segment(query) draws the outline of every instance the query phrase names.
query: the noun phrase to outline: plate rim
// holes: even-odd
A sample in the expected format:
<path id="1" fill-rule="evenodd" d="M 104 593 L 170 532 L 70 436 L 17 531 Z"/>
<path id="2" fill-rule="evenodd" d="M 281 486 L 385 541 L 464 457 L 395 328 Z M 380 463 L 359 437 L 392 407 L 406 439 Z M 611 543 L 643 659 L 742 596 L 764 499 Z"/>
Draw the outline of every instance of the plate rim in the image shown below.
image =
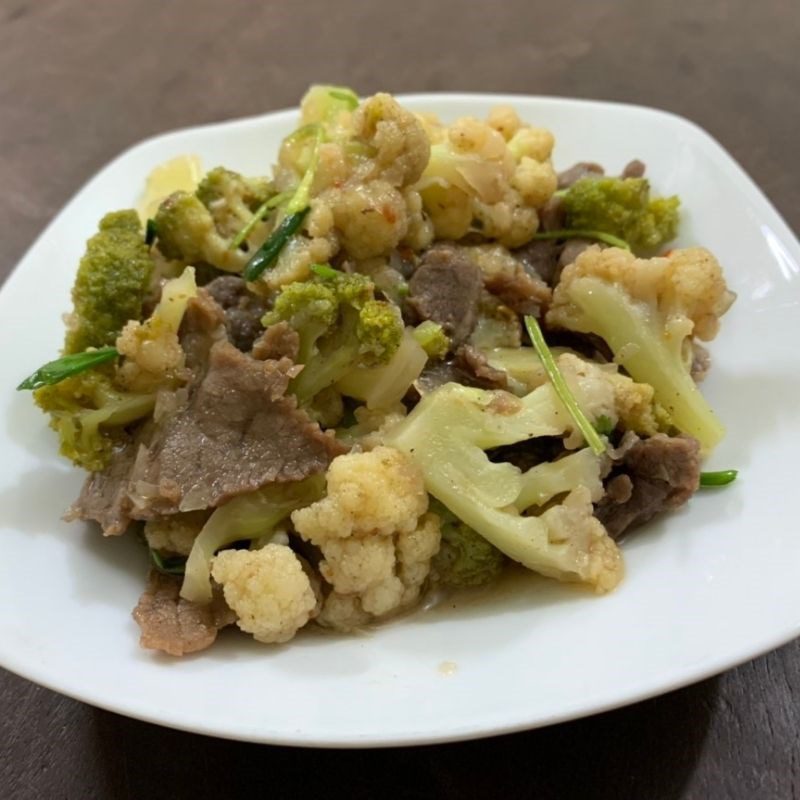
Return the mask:
<path id="1" fill-rule="evenodd" d="M 796 638 L 800 633 L 800 620 L 793 628 L 762 637 L 757 644 L 743 647 L 685 668 L 671 679 L 657 678 L 643 681 L 632 691 L 623 691 L 605 702 L 577 703 L 560 713 L 552 713 L 535 720 L 516 718 L 501 724 L 475 722 L 458 729 L 450 728 L 423 734 L 409 730 L 393 734 L 318 738 L 285 728 L 282 733 L 235 730 L 229 725 L 220 726 L 183 722 L 180 717 L 144 712 L 124 695 L 112 703 L 93 696 L 90 684 L 85 691 L 69 685 L 69 681 L 58 681 L 54 672 L 39 664 L 18 663 L 12 650 L 7 650 L 0 641 L 0 666 L 19 676 L 58 693 L 102 709 L 143 721 L 179 730 L 233 740 L 304 747 L 349 748 L 411 746 L 453 742 L 530 730 L 613 710 L 685 687 L 760 656 Z M 678 114 L 644 105 L 589 99 L 519 93 L 423 92 L 394 95 L 403 104 L 440 100 L 447 103 L 513 103 L 522 100 L 601 110 L 614 107 L 651 116 L 658 115 L 692 133 L 693 141 L 722 162 L 748 196 L 748 200 L 757 204 L 760 217 L 768 216 L 771 227 L 783 242 L 800 253 L 800 243 L 780 212 L 740 164 L 715 137 L 694 122 Z M 216 130 L 289 118 L 298 113 L 295 107 L 171 130 L 148 137 L 128 147 L 106 163 L 84 182 L 49 222 L 17 261 L 0 288 L 1 295 L 21 279 L 23 267 L 64 216 L 103 175 L 138 152 L 195 132 L 212 133 Z"/>

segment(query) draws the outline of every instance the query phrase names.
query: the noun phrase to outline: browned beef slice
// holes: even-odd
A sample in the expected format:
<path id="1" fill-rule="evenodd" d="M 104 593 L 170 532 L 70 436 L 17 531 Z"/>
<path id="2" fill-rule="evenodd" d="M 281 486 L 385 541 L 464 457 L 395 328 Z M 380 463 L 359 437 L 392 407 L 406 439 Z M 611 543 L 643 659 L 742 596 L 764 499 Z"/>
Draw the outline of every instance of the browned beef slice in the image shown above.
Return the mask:
<path id="1" fill-rule="evenodd" d="M 566 266 L 574 262 L 581 253 L 589 247 L 598 243 L 586 239 L 577 238 L 573 239 L 569 239 L 564 245 L 559 256 L 558 263 L 558 279 L 560 279 L 561 270 Z M 603 247 L 601 242 L 599 247 Z"/>
<path id="2" fill-rule="evenodd" d="M 635 159 L 627 163 L 621 174 L 621 178 L 640 178 L 644 176 L 646 169 L 645 163 L 638 159 Z"/>
<path id="3" fill-rule="evenodd" d="M 561 230 L 566 227 L 566 208 L 562 196 L 558 195 L 552 195 L 539 212 L 539 221 L 541 230 L 547 232 Z"/>
<path id="4" fill-rule="evenodd" d="M 455 357 L 455 365 L 468 375 L 471 379 L 469 385 L 487 389 L 506 389 L 508 385 L 507 373 L 491 366 L 484 355 L 477 349 L 469 345 L 463 345 L 457 351 Z"/>
<path id="5" fill-rule="evenodd" d="M 252 351 L 253 357 L 262 360 L 287 358 L 296 362 L 299 350 L 299 335 L 285 320 L 268 327 L 254 343 Z"/>
<path id="6" fill-rule="evenodd" d="M 693 379 L 698 383 L 704 379 L 711 367 L 711 357 L 709 351 L 704 347 L 696 342 L 692 342 L 692 360 L 690 372 Z"/>
<path id="7" fill-rule="evenodd" d="M 299 480 L 325 470 L 333 457 L 345 451 L 342 445 L 324 432 L 296 404 L 294 397 L 285 395 L 289 380 L 295 368 L 287 358 L 281 361 L 259 361 L 242 353 L 227 341 L 214 343 L 210 352 L 208 371 L 191 391 L 185 406 L 158 424 L 147 447 L 140 452 L 130 478 L 130 489 L 134 503 L 133 518 L 148 519 L 155 515 L 215 507 L 237 495 L 253 491 L 271 483 Z"/>
<path id="8" fill-rule="evenodd" d="M 205 288 L 224 311 L 225 323 L 229 339 L 237 348 L 245 352 L 250 351 L 256 338 L 263 330 L 261 319 L 267 309 L 265 301 L 248 290 L 246 282 L 240 277 L 233 275 L 225 275 L 214 279 Z"/>
<path id="9" fill-rule="evenodd" d="M 513 251 L 514 255 L 528 273 L 537 277 L 552 287 L 556 285 L 560 276 L 559 258 L 564 246 L 563 242 L 552 240 L 535 240 Z"/>
<path id="10" fill-rule="evenodd" d="M 581 179 L 588 177 L 600 177 L 604 175 L 604 170 L 602 166 L 593 162 L 579 162 L 568 169 L 558 173 L 558 189 L 570 188 L 574 183 Z"/>
<path id="11" fill-rule="evenodd" d="M 480 268 L 453 246 L 439 245 L 427 252 L 409 282 L 408 304 L 420 319 L 433 321 L 441 325 L 456 345 L 462 342 L 471 334 L 477 320 L 477 310 L 483 284 L 483 277 Z"/>
<path id="12" fill-rule="evenodd" d="M 215 641 L 219 629 L 235 622 L 235 615 L 219 597 L 207 605 L 195 604 L 180 597 L 181 580 L 178 576 L 165 575 L 155 570 L 151 570 L 146 588 L 133 612 L 133 617 L 141 629 L 140 647 L 161 651 L 174 656 L 180 656 L 207 648 Z"/>
<path id="13" fill-rule="evenodd" d="M 617 538 L 625 531 L 646 522 L 660 512 L 677 508 L 684 504 L 698 488 L 700 470 L 699 443 L 691 437 L 686 436 L 668 437 L 662 433 L 652 437 L 638 441 L 629 449 L 615 467 L 607 484 L 607 494 L 596 507 L 595 514 L 605 526 L 611 536 Z"/>
<path id="14" fill-rule="evenodd" d="M 518 262 L 515 270 L 503 270 L 484 276 L 484 283 L 487 290 L 493 294 L 504 304 L 519 314 L 539 316 L 542 308 L 550 303 L 552 293 L 549 287 L 538 275 L 525 268 L 523 264 Z"/>
<path id="15" fill-rule="evenodd" d="M 197 377 L 206 370 L 211 346 L 226 337 L 225 316 L 222 309 L 204 288 L 199 288 L 197 296 L 189 300 L 180 331 L 180 341 L 186 357 L 186 365 Z"/>
<path id="16" fill-rule="evenodd" d="M 129 441 L 123 448 L 115 451 L 107 468 L 103 471 L 90 474 L 85 481 L 79 497 L 64 516 L 65 521 L 86 520 L 97 521 L 101 526 L 105 536 L 123 535 L 131 520 L 130 515 L 132 504 L 127 492 L 128 478 L 135 459 L 138 445 L 138 439 Z"/>

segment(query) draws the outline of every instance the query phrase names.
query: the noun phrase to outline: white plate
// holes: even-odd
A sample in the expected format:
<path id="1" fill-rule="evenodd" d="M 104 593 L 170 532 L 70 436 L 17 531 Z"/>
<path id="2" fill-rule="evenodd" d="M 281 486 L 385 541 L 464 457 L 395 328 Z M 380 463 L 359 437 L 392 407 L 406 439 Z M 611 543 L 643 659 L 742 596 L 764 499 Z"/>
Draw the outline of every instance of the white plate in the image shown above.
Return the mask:
<path id="1" fill-rule="evenodd" d="M 12 391 L 21 378 L 56 353 L 62 338 L 61 318 L 82 246 L 105 210 L 133 205 L 150 168 L 179 153 L 197 153 L 207 167 L 222 163 L 247 172 L 266 173 L 280 141 L 296 124 L 294 111 L 177 132 L 146 141 L 116 159 L 85 186 L 38 239 L 0 293 L 2 335 L 0 465 L 0 664 L 20 675 L 81 700 L 131 716 L 184 729 L 245 740 L 306 745 L 357 746 L 435 742 L 531 728 L 625 704 L 696 681 L 777 646 L 800 633 L 800 543 L 795 502 L 800 419 L 794 407 L 800 394 L 797 347 L 800 336 L 800 246 L 778 214 L 730 156 L 704 132 L 680 117 L 639 107 L 558 99 L 477 95 L 416 95 L 403 99 L 413 109 L 439 112 L 447 120 L 463 114 L 483 115 L 497 102 L 513 103 L 524 119 L 550 128 L 557 138 L 556 161 L 560 169 L 580 159 L 596 160 L 615 173 L 632 157 L 642 158 L 659 193 L 679 193 L 685 210 L 680 244 L 701 243 L 716 252 L 739 299 L 724 321 L 722 337 L 713 346 L 714 368 L 703 389 L 730 430 L 709 467 L 739 467 L 741 479 L 729 488 L 700 493 L 686 509 L 643 530 L 625 548 L 628 575 L 618 591 L 603 599 L 538 579 L 520 581 L 479 601 L 416 615 L 359 638 L 305 634 L 284 648 L 260 646 L 231 630 L 209 651 L 176 662 L 141 650 L 130 613 L 143 586 L 146 563 L 142 549 L 134 540 L 104 540 L 95 530 L 59 521 L 60 514 L 79 491 L 82 475 L 56 457 L 54 437 L 27 395 Z"/>

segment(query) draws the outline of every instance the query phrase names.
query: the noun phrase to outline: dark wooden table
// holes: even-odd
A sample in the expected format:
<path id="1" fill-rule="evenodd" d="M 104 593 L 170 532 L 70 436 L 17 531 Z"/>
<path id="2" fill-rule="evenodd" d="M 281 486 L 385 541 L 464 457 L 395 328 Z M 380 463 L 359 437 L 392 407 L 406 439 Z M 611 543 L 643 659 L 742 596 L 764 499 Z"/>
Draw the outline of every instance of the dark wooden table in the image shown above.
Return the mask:
<path id="1" fill-rule="evenodd" d="M 619 100 L 661 107 L 691 118 L 716 136 L 755 178 L 795 229 L 800 228 L 798 168 L 800 4 L 795 0 L 683 3 L 629 0 L 597 2 L 518 0 L 492 3 L 407 1 L 393 4 L 353 0 L 285 2 L 187 0 L 83 2 L 76 0 L 1 0 L 0 21 L 0 277 L 4 277 L 44 225 L 92 173 L 127 146 L 160 131 L 293 105 L 311 81 L 349 84 L 361 92 L 447 90 L 504 91 Z M 800 646 L 796 643 L 702 684 L 615 712 L 530 733 L 454 745 L 380 751 L 314 751 L 240 744 L 172 731 L 99 711 L 0 671 L 0 798 L 180 798 L 347 796 L 352 799 L 380 797 L 699 798 L 800 798 L 799 684 Z"/>

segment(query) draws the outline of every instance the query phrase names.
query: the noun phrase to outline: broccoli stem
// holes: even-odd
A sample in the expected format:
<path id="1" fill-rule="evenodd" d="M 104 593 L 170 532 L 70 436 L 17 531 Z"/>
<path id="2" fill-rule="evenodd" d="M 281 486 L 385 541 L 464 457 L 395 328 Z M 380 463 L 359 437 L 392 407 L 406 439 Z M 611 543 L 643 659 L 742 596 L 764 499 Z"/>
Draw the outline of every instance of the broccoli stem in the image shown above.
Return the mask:
<path id="1" fill-rule="evenodd" d="M 532 238 L 536 240 L 570 239 L 577 238 L 593 239 L 604 242 L 609 245 L 621 248 L 630 251 L 631 247 L 626 241 L 611 234 L 600 231 L 564 229 L 553 231 L 535 233 Z"/>
<path id="2" fill-rule="evenodd" d="M 701 472 L 699 483 L 701 487 L 714 487 L 727 485 L 735 481 L 738 475 L 738 471 L 734 469 L 711 472 Z"/>
<path id="3" fill-rule="evenodd" d="M 307 207 L 299 211 L 287 215 L 247 263 L 243 274 L 246 281 L 256 281 L 266 269 L 272 266 L 277 259 L 281 251 L 290 238 L 297 232 L 310 208 Z"/>
<path id="4" fill-rule="evenodd" d="M 605 452 L 605 444 L 580 408 L 574 396 L 561 373 L 545 340 L 537 320 L 531 316 L 525 316 L 524 321 L 533 345 L 552 384 L 557 395 L 573 419 L 588 445 L 597 456 Z"/>
<path id="5" fill-rule="evenodd" d="M 636 381 L 649 384 L 654 388 L 656 400 L 665 407 L 675 427 L 697 439 L 707 453 L 723 438 L 725 430 L 700 392 L 680 358 L 678 347 L 665 336 L 661 319 L 650 308 L 634 303 L 615 287 L 593 277 L 582 277 L 569 286 L 569 297 L 592 322 L 592 331 L 602 337 L 614 353 L 616 361 L 623 366 Z"/>
<path id="6" fill-rule="evenodd" d="M 88 350 L 84 352 L 71 354 L 49 362 L 43 365 L 17 386 L 17 390 L 34 390 L 44 386 L 57 384 L 69 377 L 73 376 L 113 360 L 119 356 L 118 350 L 114 347 L 104 347 L 94 350 Z"/>

